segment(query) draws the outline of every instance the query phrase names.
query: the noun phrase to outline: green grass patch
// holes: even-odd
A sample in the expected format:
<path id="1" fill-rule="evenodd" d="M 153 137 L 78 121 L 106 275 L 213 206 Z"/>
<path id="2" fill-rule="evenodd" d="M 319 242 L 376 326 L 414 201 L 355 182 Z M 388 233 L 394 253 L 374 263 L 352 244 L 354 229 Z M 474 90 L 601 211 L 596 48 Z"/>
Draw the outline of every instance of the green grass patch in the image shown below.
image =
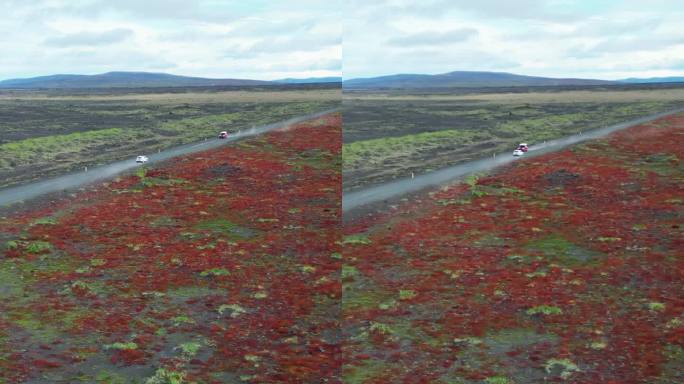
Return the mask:
<path id="1" fill-rule="evenodd" d="M 109 344 L 104 346 L 105 349 L 124 350 L 134 350 L 138 348 L 137 344 L 133 342 L 128 342 L 124 343 L 120 342 L 115 342 L 117 343 Z"/>
<path id="2" fill-rule="evenodd" d="M 210 219 L 199 223 L 194 226 L 194 229 L 203 231 L 207 231 L 219 234 L 225 235 L 232 239 L 245 239 L 253 237 L 259 233 L 256 230 L 240 226 L 226 219 L 220 218 Z"/>
<path id="3" fill-rule="evenodd" d="M 600 263 L 604 255 L 603 253 L 581 247 L 569 241 L 561 235 L 553 234 L 548 236 L 531 242 L 526 245 L 527 249 L 534 252 L 542 252 L 548 258 L 552 260 L 569 266 L 576 265 L 588 265 Z"/>
<path id="4" fill-rule="evenodd" d="M 369 239 L 367 235 L 361 234 L 355 234 L 353 235 L 345 236 L 345 237 L 342 242 L 343 245 L 360 245 L 371 244 L 371 240 Z"/>
<path id="5" fill-rule="evenodd" d="M 344 145 L 342 158 L 345 169 L 355 168 L 363 163 L 375 163 L 387 157 L 404 157 L 427 148 L 431 148 L 439 146 L 449 141 L 461 144 L 465 144 L 473 142 L 480 135 L 473 131 L 451 130 L 445 130 L 437 132 L 427 132 L 395 137 L 389 137 L 358 141 Z"/>
<path id="6" fill-rule="evenodd" d="M 553 306 L 543 305 L 539 305 L 541 306 L 536 306 L 528 309 L 526 310 L 526 314 L 531 315 L 536 315 L 540 314 L 547 315 L 558 315 L 563 314 L 563 312 L 561 308 Z"/>
<path id="7" fill-rule="evenodd" d="M 133 132 L 119 128 L 105 129 L 81 132 L 77 132 L 68 134 L 47 136 L 32 138 L 0 144 L 0 159 L 4 160 L 1 164 L 22 164 L 26 165 L 35 162 L 55 159 L 58 154 L 65 154 L 74 156 L 90 147 L 94 147 L 112 141 L 121 141 L 133 139 L 137 136 Z"/>
<path id="8" fill-rule="evenodd" d="M 52 246 L 49 242 L 41 241 L 34 241 L 29 243 L 26 247 L 26 251 L 30 253 L 36 254 L 48 251 L 52 248 Z"/>

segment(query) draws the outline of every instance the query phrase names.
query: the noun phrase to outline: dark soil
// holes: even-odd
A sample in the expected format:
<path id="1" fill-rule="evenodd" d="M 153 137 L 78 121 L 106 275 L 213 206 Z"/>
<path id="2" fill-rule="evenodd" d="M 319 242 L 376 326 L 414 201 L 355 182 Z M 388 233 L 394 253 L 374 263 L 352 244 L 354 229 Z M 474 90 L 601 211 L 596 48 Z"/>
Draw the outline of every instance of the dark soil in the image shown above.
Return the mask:
<path id="1" fill-rule="evenodd" d="M 564 186 L 573 182 L 577 181 L 580 177 L 580 175 L 568 171 L 564 169 L 560 169 L 550 173 L 543 176 L 544 180 L 552 186 Z"/>
<path id="2" fill-rule="evenodd" d="M 204 173 L 210 178 L 235 176 L 239 174 L 242 168 L 235 166 L 233 166 L 227 163 L 223 163 L 223 164 L 213 167 L 209 169 Z"/>

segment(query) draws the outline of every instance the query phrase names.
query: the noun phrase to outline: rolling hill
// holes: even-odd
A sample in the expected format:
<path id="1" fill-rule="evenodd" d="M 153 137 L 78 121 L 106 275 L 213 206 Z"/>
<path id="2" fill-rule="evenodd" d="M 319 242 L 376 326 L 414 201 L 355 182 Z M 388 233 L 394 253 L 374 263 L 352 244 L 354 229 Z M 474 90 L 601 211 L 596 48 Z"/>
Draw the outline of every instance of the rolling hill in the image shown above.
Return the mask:
<path id="1" fill-rule="evenodd" d="M 379 77 L 350 79 L 343 82 L 343 87 L 349 89 L 392 88 L 437 88 L 460 87 L 500 87 L 523 86 L 548 86 L 571 85 L 598 85 L 615 84 L 615 82 L 602 80 L 566 78 L 551 78 L 519 75 L 510 73 L 496 72 L 464 71 L 456 71 L 447 73 L 434 75 L 420 74 L 399 74 Z"/>
<path id="2" fill-rule="evenodd" d="M 94 88 L 139 87 L 173 87 L 196 86 L 241 86 L 274 84 L 272 82 L 255 80 L 237 79 L 217 79 L 182 76 L 161 73 L 139 72 L 108 72 L 103 74 L 87 75 L 61 74 L 19 79 L 11 79 L 0 81 L 0 88 L 18 88 L 25 89 L 48 88 Z"/>
<path id="3" fill-rule="evenodd" d="M 637 83 L 635 84 L 644 83 L 673 83 L 684 82 L 684 77 L 653 77 L 651 78 L 630 78 L 618 80 L 619 82 L 626 83 Z"/>
<path id="4" fill-rule="evenodd" d="M 283 79 L 273 80 L 273 82 L 284 84 L 298 84 L 321 83 L 338 83 L 342 82 L 342 77 L 312 77 L 310 78 L 287 78 Z"/>

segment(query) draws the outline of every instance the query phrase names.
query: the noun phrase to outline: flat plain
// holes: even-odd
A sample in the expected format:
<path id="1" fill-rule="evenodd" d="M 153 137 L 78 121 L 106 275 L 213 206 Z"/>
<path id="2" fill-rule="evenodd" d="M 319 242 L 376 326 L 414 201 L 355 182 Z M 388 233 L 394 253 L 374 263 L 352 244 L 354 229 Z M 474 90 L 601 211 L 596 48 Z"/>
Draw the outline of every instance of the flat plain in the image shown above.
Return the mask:
<path id="1" fill-rule="evenodd" d="M 340 366 L 340 269 L 341 119 L 338 112 L 218 148 L 170 160 L 165 164 L 138 168 L 138 172 L 94 185 L 65 199 L 46 199 L 7 214 L 0 221 L 0 383 L 207 384 L 234 383 L 312 383 L 337 382 Z"/>
<path id="2" fill-rule="evenodd" d="M 395 383 L 429 383 L 446 384 L 583 383 L 667 384 L 683 382 L 684 282 L 684 203 L 683 197 L 684 173 L 684 115 L 678 113 L 557 152 L 517 161 L 494 172 L 410 196 L 399 204 L 345 223 L 342 308 L 345 341 L 343 379 L 348 384 Z"/>
<path id="3" fill-rule="evenodd" d="M 343 169 L 345 190 L 352 190 L 398 178 L 425 172 L 503 152 L 512 151 L 518 142 L 527 142 L 532 144 L 684 106 L 684 87 L 641 87 L 572 89 L 543 88 L 459 90 L 449 93 L 445 90 L 345 92 L 343 101 L 344 129 Z"/>
<path id="4" fill-rule="evenodd" d="M 169 147 L 215 137 L 221 131 L 234 132 L 238 130 L 308 114 L 339 106 L 340 88 L 308 86 L 212 88 L 112 89 L 33 91 L 8 90 L 0 92 L 0 188 L 60 174 L 138 155 L 152 153 Z"/>

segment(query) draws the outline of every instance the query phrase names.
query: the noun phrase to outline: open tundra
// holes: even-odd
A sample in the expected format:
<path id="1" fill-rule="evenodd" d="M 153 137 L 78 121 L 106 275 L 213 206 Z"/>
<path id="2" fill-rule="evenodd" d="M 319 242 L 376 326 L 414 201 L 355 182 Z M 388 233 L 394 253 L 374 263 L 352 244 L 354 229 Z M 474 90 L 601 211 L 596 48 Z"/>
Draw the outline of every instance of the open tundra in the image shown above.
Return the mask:
<path id="1" fill-rule="evenodd" d="M 565 150 L 515 162 L 493 174 L 413 196 L 392 209 L 345 223 L 342 308 L 344 344 L 344 381 L 348 383 L 422 382 L 449 384 L 566 382 L 570 383 L 684 383 L 684 253 L 684 113 L 650 122 Z"/>
<path id="2" fill-rule="evenodd" d="M 132 88 L 29 90 L 0 90 L 0 188 L 28 182 L 75 171 L 81 171 L 118 160 L 132 159 L 141 154 L 149 154 L 180 145 L 215 138 L 222 130 L 231 133 L 339 106 L 340 90 L 333 85 L 324 86 L 310 85 L 252 87 L 247 89 L 239 87 L 141 88 Z"/>
<path id="3" fill-rule="evenodd" d="M 177 158 L 157 168 L 141 167 L 138 173 L 98 185 L 55 203 L 34 202 L 35 209 L 5 214 L 0 225 L 0 383 L 218 383 L 335 382 L 340 366 L 339 304 L 340 300 L 340 188 L 341 115 L 332 114 L 214 150 Z"/>
<path id="4" fill-rule="evenodd" d="M 504 152 L 511 153 L 520 142 L 527 142 L 531 145 L 661 112 L 684 107 L 684 85 L 640 86 L 633 85 L 604 88 L 524 87 L 467 89 L 392 90 L 344 91 L 344 190 L 349 191 L 463 163 Z"/>

